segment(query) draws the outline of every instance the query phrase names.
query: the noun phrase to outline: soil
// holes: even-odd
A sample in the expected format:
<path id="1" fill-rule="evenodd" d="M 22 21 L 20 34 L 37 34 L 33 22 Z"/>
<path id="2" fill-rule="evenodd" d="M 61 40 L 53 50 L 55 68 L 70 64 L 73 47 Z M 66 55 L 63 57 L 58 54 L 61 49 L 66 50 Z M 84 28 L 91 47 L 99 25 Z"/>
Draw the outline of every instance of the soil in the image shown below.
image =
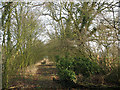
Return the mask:
<path id="1" fill-rule="evenodd" d="M 57 77 L 57 72 L 56 67 L 54 63 L 49 61 L 50 60 L 46 60 L 46 62 L 47 63 L 43 64 L 40 63 L 45 61 L 43 60 L 39 62 L 26 68 L 25 70 L 20 73 L 20 75 L 17 75 L 13 78 L 12 79 L 10 82 L 11 86 L 10 87 L 11 89 L 20 88 L 29 89 L 33 88 L 37 88 L 41 89 L 39 88 L 49 89 L 47 88 L 51 89 L 55 89 L 58 88 L 56 89 L 62 88 L 62 86 L 54 81 L 53 82 L 53 77 Z"/>
<path id="2" fill-rule="evenodd" d="M 10 89 L 15 89 L 15 90 L 19 89 L 26 90 L 70 90 L 68 89 L 73 90 L 94 90 L 92 89 L 97 90 L 115 90 L 119 88 L 120 88 L 120 87 L 111 87 L 90 85 L 73 85 L 76 87 L 69 87 L 70 85 L 66 87 L 64 84 L 67 82 L 64 83 L 64 81 L 62 82 L 57 82 L 59 81 L 59 77 L 57 75 L 57 71 L 56 67 L 54 63 L 48 60 L 43 60 L 39 62 L 26 68 L 18 74 L 17 75 L 17 72 L 15 76 L 10 76 L 13 78 L 10 81 Z"/>

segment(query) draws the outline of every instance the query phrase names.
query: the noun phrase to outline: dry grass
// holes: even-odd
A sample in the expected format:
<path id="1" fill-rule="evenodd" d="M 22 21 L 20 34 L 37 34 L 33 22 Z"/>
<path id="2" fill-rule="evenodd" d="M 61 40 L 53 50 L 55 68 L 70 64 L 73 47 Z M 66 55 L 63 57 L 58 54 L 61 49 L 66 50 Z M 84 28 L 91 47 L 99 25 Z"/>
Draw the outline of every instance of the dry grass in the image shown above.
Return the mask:
<path id="1" fill-rule="evenodd" d="M 35 87 L 46 88 L 61 88 L 61 85 L 56 83 L 53 81 L 53 77 L 57 77 L 56 74 L 57 72 L 56 67 L 53 62 L 51 62 L 48 60 L 47 59 L 45 64 L 41 64 L 41 62 L 45 61 L 45 59 L 35 64 L 30 66 L 25 69 L 25 72 L 21 73 L 21 76 L 14 78 L 11 83 L 12 83 L 11 87 L 13 88 L 14 87 L 20 87 L 20 89 L 22 84 L 22 88 L 26 88 L 30 87 L 28 88 L 32 87 L 31 88 Z"/>

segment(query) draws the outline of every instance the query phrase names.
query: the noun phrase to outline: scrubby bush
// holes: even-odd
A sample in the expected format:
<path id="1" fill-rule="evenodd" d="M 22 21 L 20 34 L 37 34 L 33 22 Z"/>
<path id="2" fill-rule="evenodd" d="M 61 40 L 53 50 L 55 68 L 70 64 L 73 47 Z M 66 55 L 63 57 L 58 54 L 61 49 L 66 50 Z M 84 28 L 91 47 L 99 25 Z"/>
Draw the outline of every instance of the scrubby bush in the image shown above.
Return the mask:
<path id="1" fill-rule="evenodd" d="M 58 56 L 56 56 L 56 65 L 58 70 L 58 74 L 61 80 L 65 80 L 72 81 L 76 82 L 77 79 L 76 78 L 77 75 L 81 74 L 85 77 L 89 77 L 91 75 L 99 74 L 104 72 L 100 66 L 95 62 L 93 62 L 87 58 L 83 57 L 73 57 L 75 58 L 71 57 L 62 57 L 62 58 Z"/>
<path id="2" fill-rule="evenodd" d="M 73 65 L 74 59 L 72 58 L 68 58 L 62 57 L 61 59 L 58 55 L 56 58 L 56 65 L 58 70 L 58 74 L 61 80 L 70 81 L 71 81 L 75 82 L 76 80 L 76 76 L 74 71 L 73 70 Z"/>
<path id="3" fill-rule="evenodd" d="M 91 75 L 100 74 L 100 73 L 104 73 L 104 72 L 100 66 L 95 62 L 88 59 L 89 58 L 81 57 L 75 57 L 74 60 L 75 58 L 74 63 L 74 70 L 76 74 L 77 74 L 81 73 L 83 76 L 88 77 Z"/>
<path id="4" fill-rule="evenodd" d="M 70 81 L 71 81 L 75 82 L 76 80 L 76 76 L 74 71 L 66 69 L 61 70 L 59 73 L 58 73 L 60 77 L 61 80 Z"/>

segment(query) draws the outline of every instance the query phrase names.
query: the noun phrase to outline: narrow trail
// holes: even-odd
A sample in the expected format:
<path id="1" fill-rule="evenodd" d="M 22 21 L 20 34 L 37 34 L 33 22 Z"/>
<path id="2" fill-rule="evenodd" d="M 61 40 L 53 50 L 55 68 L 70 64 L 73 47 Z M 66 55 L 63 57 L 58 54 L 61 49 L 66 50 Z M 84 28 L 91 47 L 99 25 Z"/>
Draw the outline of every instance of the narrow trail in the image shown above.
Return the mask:
<path id="1" fill-rule="evenodd" d="M 14 87 L 19 88 L 27 88 L 25 89 L 35 88 L 48 89 L 46 88 L 53 89 L 57 89 L 61 88 L 61 85 L 57 83 L 54 81 L 53 82 L 53 77 L 57 77 L 56 73 L 57 75 L 57 72 L 56 67 L 53 62 L 51 62 L 47 60 L 46 59 L 46 63 L 44 64 L 42 64 L 42 62 L 44 63 L 44 60 L 43 60 L 39 62 L 34 65 L 32 65 L 26 68 L 23 76 L 23 72 L 19 78 L 17 78 L 16 82 L 14 82 L 16 80 L 13 80 L 13 82 L 10 82 L 13 83 L 12 87 L 10 88 L 16 88 Z"/>
<path id="2" fill-rule="evenodd" d="M 55 75 L 57 74 L 57 70 L 55 65 L 54 63 L 49 61 L 50 60 L 46 60 L 46 62 L 45 64 L 43 59 L 42 61 L 39 62 L 26 68 L 23 73 L 22 71 L 20 75 L 19 74 L 18 76 L 16 72 L 16 76 L 15 75 L 12 79 L 11 77 L 10 86 L 11 84 L 10 89 L 14 90 L 12 89 L 16 90 L 20 89 L 21 90 L 69 90 L 69 87 L 60 86 L 62 85 L 58 83 L 57 84 L 54 80 L 53 82 L 53 77 L 57 78 L 59 76 Z M 91 90 L 96 88 L 97 89 L 101 88 L 102 90 L 106 90 L 106 88 L 106 87 L 102 86 L 104 87 L 98 86 L 93 86 L 95 85 L 90 86 L 80 85 L 80 86 L 73 88 L 70 89 L 73 90 L 88 90 L 92 89 Z M 112 87 L 108 87 L 107 88 L 111 88 Z"/>

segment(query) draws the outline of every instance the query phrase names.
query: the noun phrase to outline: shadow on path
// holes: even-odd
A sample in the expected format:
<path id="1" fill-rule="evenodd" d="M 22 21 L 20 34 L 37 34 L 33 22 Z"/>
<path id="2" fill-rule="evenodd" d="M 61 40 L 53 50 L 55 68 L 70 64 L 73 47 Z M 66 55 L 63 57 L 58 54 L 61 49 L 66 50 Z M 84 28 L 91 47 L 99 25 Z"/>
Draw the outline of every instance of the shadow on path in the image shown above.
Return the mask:
<path id="1" fill-rule="evenodd" d="M 36 65 L 35 68 L 37 68 L 36 73 L 35 75 L 32 75 L 32 70 L 35 70 L 31 68 L 29 69 L 31 69 L 29 73 L 28 74 L 24 74 L 24 72 L 22 75 L 14 77 L 10 82 L 11 84 L 12 82 L 11 88 L 27 88 L 25 89 L 32 88 L 38 88 L 45 89 L 43 88 L 53 89 L 57 89 L 61 88 L 62 90 L 62 86 L 59 84 L 53 81 L 53 75 L 54 77 L 57 73 L 56 66 L 52 63 L 48 63 L 43 65 L 39 62 L 40 63 Z"/>

